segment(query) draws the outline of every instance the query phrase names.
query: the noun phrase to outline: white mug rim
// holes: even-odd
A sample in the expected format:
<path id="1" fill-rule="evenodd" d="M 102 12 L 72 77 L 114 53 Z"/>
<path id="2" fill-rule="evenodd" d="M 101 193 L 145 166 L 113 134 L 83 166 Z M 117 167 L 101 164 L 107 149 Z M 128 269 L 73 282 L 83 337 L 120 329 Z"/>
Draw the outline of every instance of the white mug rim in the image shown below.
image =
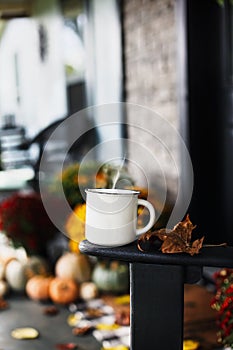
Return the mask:
<path id="1" fill-rule="evenodd" d="M 125 196 L 139 195 L 140 193 L 140 191 L 127 189 L 115 189 L 97 188 L 88 188 L 84 190 L 86 191 L 84 192 L 89 193 L 89 192 L 93 193 L 107 195 L 127 195 Z"/>

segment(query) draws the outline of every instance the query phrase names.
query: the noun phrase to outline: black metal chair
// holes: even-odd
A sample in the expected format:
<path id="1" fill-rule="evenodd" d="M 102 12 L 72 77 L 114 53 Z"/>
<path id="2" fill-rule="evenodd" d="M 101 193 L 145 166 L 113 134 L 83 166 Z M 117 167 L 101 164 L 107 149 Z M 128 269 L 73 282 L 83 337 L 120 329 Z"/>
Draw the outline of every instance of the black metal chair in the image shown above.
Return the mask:
<path id="1" fill-rule="evenodd" d="M 37 192 L 39 189 L 38 183 L 39 179 L 39 174 L 40 164 L 43 153 L 45 149 L 45 146 L 51 136 L 57 127 L 58 127 L 68 118 L 66 117 L 57 120 L 47 126 L 42 130 L 34 137 L 25 141 L 20 147 L 21 149 L 26 150 L 30 149 L 34 145 L 38 145 L 39 150 L 38 155 L 36 159 L 31 161 L 30 164 L 33 168 L 35 173 L 34 179 L 30 180 L 30 184 Z M 76 140 L 73 144 L 68 151 L 68 156 L 71 162 L 80 161 L 85 153 L 90 149 L 95 146 L 98 141 L 98 136 L 97 129 L 90 122 L 86 120 L 85 122 L 87 126 L 87 131 Z M 64 132 L 64 140 L 69 137 L 69 132 Z M 52 151 L 60 153 L 60 149 L 56 149 Z M 58 140 L 58 143 L 64 141 L 62 140 Z"/>

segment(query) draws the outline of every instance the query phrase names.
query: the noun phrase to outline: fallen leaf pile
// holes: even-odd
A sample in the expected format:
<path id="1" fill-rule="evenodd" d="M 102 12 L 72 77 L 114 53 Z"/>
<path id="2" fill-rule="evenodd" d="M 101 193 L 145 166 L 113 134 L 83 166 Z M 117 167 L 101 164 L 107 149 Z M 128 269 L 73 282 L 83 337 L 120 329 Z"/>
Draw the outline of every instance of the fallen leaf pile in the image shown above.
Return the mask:
<path id="1" fill-rule="evenodd" d="M 146 251 L 150 249 L 154 242 L 160 240 L 162 243 L 160 250 L 164 253 L 187 253 L 191 255 L 198 254 L 203 244 L 204 237 L 191 241 L 192 237 L 192 232 L 195 227 L 190 220 L 188 214 L 184 220 L 184 221 L 180 222 L 176 225 L 175 225 L 173 229 L 165 229 L 165 228 L 143 234 L 138 240 L 137 246 L 140 251 Z"/>

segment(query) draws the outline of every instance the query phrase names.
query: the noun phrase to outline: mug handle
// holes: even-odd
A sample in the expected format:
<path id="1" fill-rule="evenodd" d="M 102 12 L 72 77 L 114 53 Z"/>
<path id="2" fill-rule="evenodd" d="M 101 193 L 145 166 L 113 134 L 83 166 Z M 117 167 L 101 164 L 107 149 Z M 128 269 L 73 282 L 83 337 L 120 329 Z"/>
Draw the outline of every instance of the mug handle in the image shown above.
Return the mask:
<path id="1" fill-rule="evenodd" d="M 147 225 L 141 228 L 136 230 L 136 235 L 137 237 L 146 232 L 154 225 L 156 216 L 155 214 L 155 210 L 152 204 L 146 200 L 142 199 L 138 199 L 138 205 L 141 205 L 147 208 L 149 212 L 150 216 L 149 223 L 148 221 Z"/>

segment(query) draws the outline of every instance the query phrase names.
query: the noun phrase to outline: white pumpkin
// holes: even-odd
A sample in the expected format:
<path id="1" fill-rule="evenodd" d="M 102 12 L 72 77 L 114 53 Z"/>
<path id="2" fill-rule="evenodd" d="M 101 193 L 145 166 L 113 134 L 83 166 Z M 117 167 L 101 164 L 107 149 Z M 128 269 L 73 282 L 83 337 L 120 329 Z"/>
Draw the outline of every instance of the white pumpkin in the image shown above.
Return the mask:
<path id="1" fill-rule="evenodd" d="M 11 260 L 6 266 L 5 271 L 5 276 L 6 280 L 9 284 L 10 288 L 15 291 L 21 292 L 25 290 L 26 284 L 29 279 L 35 275 L 39 274 L 44 275 L 46 275 L 48 271 L 48 268 L 45 261 L 42 258 L 33 256 L 29 257 L 27 261 L 22 261 L 15 259 Z"/>
<path id="2" fill-rule="evenodd" d="M 23 263 L 18 260 L 14 259 L 15 260 L 11 260 L 6 266 L 5 275 L 6 279 L 9 284 L 10 288 L 11 288 L 16 291 L 23 291 L 25 287 L 27 280 L 27 278 L 25 272 L 25 265 L 27 264 L 21 264 Z"/>
<path id="3" fill-rule="evenodd" d="M 57 277 L 64 278 L 69 278 L 73 279 L 77 282 L 80 283 L 85 282 L 90 280 L 91 276 L 91 267 L 90 262 L 87 256 L 79 253 L 69 252 L 65 252 L 57 261 L 55 267 L 55 273 Z"/>

